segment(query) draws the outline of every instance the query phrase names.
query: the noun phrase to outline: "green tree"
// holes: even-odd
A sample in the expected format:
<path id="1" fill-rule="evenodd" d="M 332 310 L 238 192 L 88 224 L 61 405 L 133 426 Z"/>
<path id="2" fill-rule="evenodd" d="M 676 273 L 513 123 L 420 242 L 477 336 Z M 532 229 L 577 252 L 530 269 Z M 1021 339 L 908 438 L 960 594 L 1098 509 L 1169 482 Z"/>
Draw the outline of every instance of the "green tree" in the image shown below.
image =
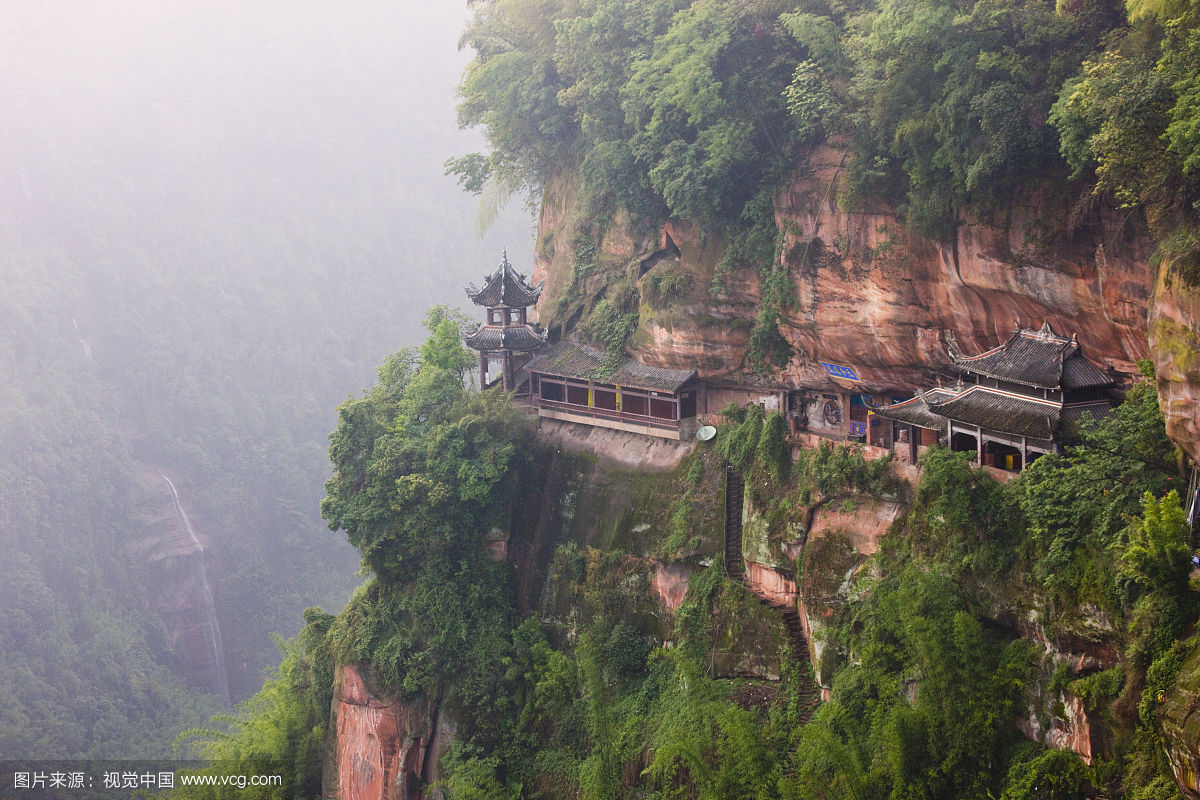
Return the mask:
<path id="1" fill-rule="evenodd" d="M 1130 27 L 1110 38 L 1104 51 L 1085 62 L 1078 75 L 1065 84 L 1050 118 L 1060 131 L 1062 151 L 1077 174 L 1095 174 L 1095 192 L 1112 196 L 1121 206 L 1143 210 L 1152 235 L 1161 243 L 1156 257 L 1165 262 L 1171 274 L 1193 286 L 1200 283 L 1200 224 L 1195 205 L 1200 191 L 1200 83 L 1196 80 L 1200 59 L 1200 13 L 1193 5 L 1165 0 L 1129 0 Z"/>
<path id="2" fill-rule="evenodd" d="M 1130 388 L 1125 401 L 1104 419 L 1080 424 L 1081 443 L 1060 456 L 1050 455 L 1037 459 L 1024 472 L 1014 488 L 1028 524 L 1031 556 L 1035 562 L 1034 575 L 1050 591 L 1072 598 L 1084 594 L 1114 610 L 1120 603 L 1113 593 L 1115 575 L 1109 550 L 1130 518 L 1137 514 L 1144 493 L 1160 496 L 1168 490 L 1176 473 L 1175 448 L 1166 435 L 1154 387 L 1147 379 Z"/>
<path id="3" fill-rule="evenodd" d="M 509 525 L 516 482 L 528 459 L 527 425 L 505 398 L 468 392 L 463 379 L 472 361 L 459 339 L 462 320 L 438 307 L 426 319 L 430 335 L 417 354 L 405 351 L 389 359 L 379 371 L 380 381 L 361 398 L 349 400 L 339 409 L 339 423 L 329 442 L 334 469 L 321 510 L 332 529 L 342 529 L 377 578 L 359 589 L 331 631 L 333 646 L 341 661 L 371 665 L 385 688 L 410 696 L 434 694 L 453 676 L 458 686 L 454 701 L 462 707 L 464 732 L 468 737 L 487 729 L 495 698 L 485 670 L 507 647 L 512 604 L 504 570 L 486 557 L 484 536 L 490 529 Z"/>
<path id="4" fill-rule="evenodd" d="M 233 714 L 214 717 L 229 726 L 228 733 L 202 728 L 182 732 L 176 740 L 176 751 L 192 751 L 215 764 L 203 774 L 281 775 L 283 786 L 245 788 L 213 786 L 191 786 L 178 788 L 171 796 L 192 799 L 247 797 L 266 798 L 289 797 L 319 797 L 325 758 L 325 736 L 329 720 L 333 682 L 333 662 L 327 639 L 334 617 L 315 607 L 304 611 L 306 624 L 295 641 L 275 640 L 284 658 L 256 695 L 240 705 Z"/>
<path id="5" fill-rule="evenodd" d="M 788 148 L 780 89 L 795 63 L 790 61 L 783 37 L 771 28 L 753 30 L 763 22 L 755 18 L 749 6 L 741 8 L 724 3 L 704 1 L 692 5 L 676 14 L 669 29 L 655 41 L 651 55 L 633 61 L 628 82 L 621 92 L 622 107 L 635 132 L 629 142 L 634 155 L 674 216 L 708 222 L 738 214 L 765 177 L 775 177 Z"/>
<path id="6" fill-rule="evenodd" d="M 1158 592 L 1177 597 L 1186 592 L 1191 566 L 1190 530 L 1176 490 L 1171 490 L 1160 501 L 1147 491 L 1142 497 L 1142 518 L 1130 527 L 1128 544 L 1122 550 L 1119 563 L 1122 574 L 1134 581 L 1145 591 Z"/>
<path id="7" fill-rule="evenodd" d="M 851 93 L 856 103 L 851 183 L 857 193 L 886 188 L 885 182 L 899 177 L 906 220 L 923 233 L 945 237 L 956 223 L 957 209 L 968 205 L 986 214 L 1001 211 L 1019 190 L 1062 171 L 1055 132 L 1045 121 L 1059 88 L 1095 44 L 1112 12 L 1090 8 L 1083 14 L 1055 13 L 1054 4 L 1040 0 L 979 0 L 964 6 L 943 0 L 886 0 L 854 27 L 844 43 L 852 62 Z"/>

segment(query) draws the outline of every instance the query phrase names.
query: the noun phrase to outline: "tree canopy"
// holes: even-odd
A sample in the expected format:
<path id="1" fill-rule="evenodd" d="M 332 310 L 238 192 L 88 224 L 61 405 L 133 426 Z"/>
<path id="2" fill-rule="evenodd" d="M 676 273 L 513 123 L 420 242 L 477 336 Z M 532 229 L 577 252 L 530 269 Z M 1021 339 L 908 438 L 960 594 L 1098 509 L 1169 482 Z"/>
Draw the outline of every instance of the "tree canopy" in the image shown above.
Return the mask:
<path id="1" fill-rule="evenodd" d="M 1015 197 L 1081 177 L 1112 203 L 1142 208 L 1175 273 L 1192 282 L 1200 279 L 1196 203 L 1200 183 L 1200 39 L 1195 8 L 1188 3 L 1130 0 L 1128 10 L 1115 0 L 879 0 L 755 0 L 743 3 L 671 0 L 482 0 L 465 38 L 477 52 L 463 79 L 460 122 L 484 127 L 493 151 L 448 163 L 467 187 L 478 192 L 486 185 L 539 189 L 551 175 L 575 168 L 582 176 L 586 197 L 600 208 L 619 206 L 651 221 L 670 216 L 738 231 L 746 203 L 760 192 L 773 193 L 792 170 L 803 169 L 811 144 L 828 139 L 847 154 L 843 202 L 854 208 L 890 203 L 910 226 L 929 236 L 948 239 L 965 214 L 1001 220 Z"/>

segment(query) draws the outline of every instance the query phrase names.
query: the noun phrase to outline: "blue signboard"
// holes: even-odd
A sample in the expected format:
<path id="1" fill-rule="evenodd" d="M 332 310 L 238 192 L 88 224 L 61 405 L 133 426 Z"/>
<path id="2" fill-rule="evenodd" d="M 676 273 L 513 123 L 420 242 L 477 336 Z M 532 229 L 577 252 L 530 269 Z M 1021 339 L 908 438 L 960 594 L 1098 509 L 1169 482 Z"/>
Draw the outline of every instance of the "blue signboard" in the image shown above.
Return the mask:
<path id="1" fill-rule="evenodd" d="M 834 364 L 827 362 L 820 362 L 825 369 L 831 376 L 847 380 L 856 381 L 860 380 L 856 372 L 852 367 Z"/>

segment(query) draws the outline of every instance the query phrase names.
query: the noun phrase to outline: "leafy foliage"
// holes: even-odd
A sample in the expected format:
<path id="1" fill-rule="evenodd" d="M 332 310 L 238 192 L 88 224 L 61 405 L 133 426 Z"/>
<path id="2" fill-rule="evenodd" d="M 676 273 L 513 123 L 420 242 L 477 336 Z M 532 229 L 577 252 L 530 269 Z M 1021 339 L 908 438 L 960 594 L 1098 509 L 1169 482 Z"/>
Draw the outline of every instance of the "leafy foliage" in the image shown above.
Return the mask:
<path id="1" fill-rule="evenodd" d="M 430 336 L 417 354 L 402 351 L 380 368 L 378 384 L 362 397 L 348 401 L 339 409 L 339 426 L 330 438 L 330 455 L 334 468 L 321 509 L 332 529 L 343 529 L 377 579 L 361 587 L 333 628 L 330 639 L 340 661 L 370 665 L 382 685 L 408 696 L 433 694 L 452 676 L 461 678 L 460 699 L 481 714 L 483 706 L 475 706 L 482 665 L 492 662 L 507 640 L 509 593 L 502 568 L 486 560 L 484 534 L 493 527 L 506 526 L 515 483 L 526 461 L 526 431 L 518 413 L 501 397 L 468 393 L 464 387 L 465 372 L 473 360 L 460 343 L 460 323 L 437 307 L 426 318 Z"/>
<path id="2" fill-rule="evenodd" d="M 947 564 L 951 569 L 973 574 L 981 578 L 1003 573 L 1012 567 L 1023 529 L 1019 516 L 1014 516 L 1011 502 L 1004 494 L 1002 487 L 982 469 L 970 465 L 970 454 L 949 452 L 941 447 L 926 451 L 922 459 L 923 475 L 915 497 L 914 516 L 910 528 L 914 549 Z"/>
<path id="3" fill-rule="evenodd" d="M 1006 754 L 1019 735 L 1009 725 L 1010 714 L 1021 698 L 1032 667 L 1030 646 L 1019 639 L 1009 641 L 989 631 L 968 611 L 960 590 L 947 578 L 917 565 L 904 566 L 906 555 L 902 545 L 886 551 L 882 577 L 853 611 L 853 625 L 862 632 L 846 638 L 853 643 L 855 661 L 837 673 L 832 698 L 800 733 L 792 761 L 796 770 L 792 797 L 986 797 L 1004 780 Z"/>
<path id="4" fill-rule="evenodd" d="M 1037 562 L 1033 572 L 1045 588 L 1055 595 L 1074 598 L 1089 597 L 1110 607 L 1117 606 L 1112 560 L 1107 554 L 1129 519 L 1138 512 L 1144 493 L 1160 496 L 1170 487 L 1175 471 L 1174 449 L 1165 432 L 1154 388 L 1148 380 L 1132 387 L 1124 403 L 1102 421 L 1081 425 L 1081 444 L 1062 456 L 1050 455 L 1037 459 L 1025 470 L 1017 487 L 1018 501 L 1028 521 L 1029 540 Z"/>
<path id="5" fill-rule="evenodd" d="M 782 170 L 789 136 L 780 90 L 794 66 L 794 48 L 770 15 L 750 5 L 662 0 L 633 3 L 593 0 L 570 4 L 516 0 L 488 0 L 477 5 L 476 17 L 465 36 L 477 53 L 464 78 L 460 122 L 485 127 L 494 152 L 486 160 L 494 171 L 515 175 L 520 184 L 540 187 L 552 167 L 579 163 L 589 194 L 600 202 L 609 197 L 634 212 L 656 216 L 665 213 L 697 221 L 715 222 L 738 215 L 745 202 Z M 479 187 L 481 157 L 467 157 L 453 167 L 474 188 Z"/>
<path id="6" fill-rule="evenodd" d="M 1131 25 L 1110 38 L 1103 51 L 1085 62 L 1078 76 L 1065 83 L 1051 119 L 1061 133 L 1061 150 L 1078 174 L 1095 170 L 1096 192 L 1110 194 L 1120 205 L 1144 209 L 1152 234 L 1163 243 L 1158 255 L 1166 260 L 1170 272 L 1193 286 L 1200 282 L 1200 242 L 1197 238 L 1197 201 L 1200 196 L 1200 177 L 1198 153 L 1200 118 L 1196 76 L 1200 55 L 1200 15 L 1189 4 L 1129 2 Z"/>
<path id="7" fill-rule="evenodd" d="M 845 45 L 853 65 L 849 91 L 861 106 L 854 120 L 855 153 L 850 169 L 852 184 L 884 189 L 873 173 L 883 180 L 900 176 L 907 221 L 922 232 L 945 237 L 956 221 L 956 208 L 968 204 L 985 212 L 1001 209 L 1016 190 L 1058 170 L 1057 137 L 1045 118 L 1060 86 L 1095 43 L 1103 13 L 1078 17 L 1056 13 L 1052 4 L 1038 0 L 981 0 L 961 9 L 952 2 L 912 3 L 905 0 L 883 0 L 849 31 Z"/>
<path id="8" fill-rule="evenodd" d="M 741 586 L 725 579 L 720 560 L 692 575 L 681 607 L 667 616 L 652 602 L 647 559 L 570 542 L 557 547 L 541 612 L 515 626 L 502 573 L 480 557 L 481 538 L 438 531 L 436 518 L 423 516 L 447 495 L 472 512 L 475 490 L 502 506 L 505 481 L 470 483 L 472 449 L 447 449 L 456 467 L 448 473 L 418 458 L 422 473 L 396 471 L 398 442 L 443 441 L 460 416 L 482 408 L 484 419 L 505 420 L 503 409 L 476 405 L 487 399 L 463 393 L 446 408 L 424 404 L 418 385 L 443 398 L 459 361 L 445 320 L 435 313 L 424 355 L 400 354 L 381 369 L 381 381 L 367 396 L 344 405 L 347 422 L 333 438 L 337 464 L 329 504 L 362 528 L 358 540 L 367 561 L 396 552 L 332 625 L 322 616 L 328 636 L 302 636 L 313 676 L 329 656 L 363 665 L 373 679 L 407 696 L 442 693 L 459 728 L 457 742 L 443 761 L 443 788 L 464 797 L 597 798 L 916 798 L 1083 798 L 1100 790 L 1157 799 L 1170 784 L 1155 736 L 1157 693 L 1172 686 L 1194 644 L 1175 641 L 1196 618 L 1195 594 L 1187 583 L 1186 533 L 1176 495 L 1133 497 L 1135 516 L 1099 508 L 1086 524 L 1043 505 L 1039 493 L 1052 483 L 1093 482 L 1101 499 L 1162 466 L 1161 426 L 1150 385 L 1135 388 L 1119 412 L 1085 429 L 1083 442 L 1060 459 L 1044 458 L 1005 488 L 965 462 L 964 456 L 935 448 L 926 453 L 914 502 L 870 563 L 827 596 L 821 677 L 832 680 L 832 698 L 801 726 L 797 668 L 788 667 L 769 707 L 738 702 L 739 682 L 714 676 L 718 652 L 730 647 L 739 624 L 765 609 Z M 888 460 L 866 461 L 860 448 L 826 446 L 803 450 L 793 464 L 784 441 L 781 416 L 731 406 L 715 452 L 694 458 L 677 486 L 680 508 L 706 480 L 705 458 L 730 460 L 784 501 L 818 502 L 847 493 L 897 499 L 907 497 Z M 1041 547 L 1065 535 L 1100 561 L 1095 570 L 1124 622 L 1124 664 L 1075 678 L 1065 664 L 1046 683 L 1041 649 L 1018 637 L 1008 621 L 1031 611 L 1029 592 L 1050 554 Z M 1073 755 L 1025 741 L 1012 722 L 1040 693 L 1069 690 L 1083 699 L 1095 723 L 1120 719 L 1119 703 L 1137 711 L 1116 747 L 1126 761 L 1089 768 Z M 268 703 L 237 723 L 243 733 L 292 719 Z M 372 483 L 422 526 L 410 531 L 367 488 Z M 305 751 L 304 738 L 285 737 L 275 745 Z M 367 535 L 372 512 L 380 514 L 382 535 Z M 1029 542 L 1024 534 L 1034 520 L 1046 533 Z M 837 557 L 837 584 L 847 564 L 862 563 Z M 314 705 L 289 700 L 278 708 L 318 708 Z M 484 514 L 468 528 L 478 532 L 489 520 Z M 1061 526 L 1092 525 L 1078 534 Z M 442 535 L 457 543 L 443 551 Z M 518 458 L 506 470 L 524 469 Z"/>
<path id="9" fill-rule="evenodd" d="M 306 625 L 295 641 L 276 640 L 284 659 L 256 696 L 240 704 L 235 713 L 215 718 L 229 725 L 228 733 L 201 729 L 182 732 L 176 741 L 176 752 L 192 751 L 215 764 L 204 775 L 280 775 L 285 779 L 282 787 L 249 787 L 236 793 L 242 797 L 319 797 L 325 756 L 325 739 L 331 706 L 334 671 L 327 635 L 334 618 L 317 607 L 305 610 Z M 172 796 L 194 800 L 229 796 L 229 787 L 181 786 Z"/>

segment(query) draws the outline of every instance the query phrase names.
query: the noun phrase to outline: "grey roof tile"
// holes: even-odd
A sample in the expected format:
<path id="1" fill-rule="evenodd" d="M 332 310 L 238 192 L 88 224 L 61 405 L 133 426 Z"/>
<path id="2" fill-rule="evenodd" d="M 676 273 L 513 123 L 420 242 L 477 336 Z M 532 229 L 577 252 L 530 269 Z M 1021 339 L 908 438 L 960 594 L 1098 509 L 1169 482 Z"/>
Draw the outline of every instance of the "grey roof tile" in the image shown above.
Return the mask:
<path id="1" fill-rule="evenodd" d="M 545 333 L 540 331 L 529 325 L 502 326 L 498 325 L 483 325 L 464 337 L 465 343 L 471 348 L 485 352 L 498 351 L 504 349 L 520 351 L 531 351 L 545 344 Z"/>
<path id="2" fill-rule="evenodd" d="M 535 286 L 530 286 L 523 275 L 518 274 L 510 264 L 505 254 L 499 267 L 487 279 L 482 289 L 477 289 L 472 285 L 466 289 L 467 296 L 477 305 L 488 307 L 496 307 L 501 306 L 513 308 L 525 307 L 537 302 L 545 283 L 544 279 Z"/>
<path id="3" fill-rule="evenodd" d="M 601 380 L 606 383 L 667 393 L 675 393 L 698 374 L 694 370 L 682 370 L 661 368 L 642 364 L 631 357 L 625 357 L 616 369 L 610 372 L 604 371 L 608 364 L 607 355 L 588 346 L 564 340 L 549 346 L 534 357 L 526 366 L 529 372 L 585 380 Z"/>
<path id="4" fill-rule="evenodd" d="M 990 377 L 1042 388 L 1058 388 L 1073 389 L 1114 384 L 1114 379 L 1083 355 L 1079 344 L 1076 340 L 1055 334 L 1047 324 L 1037 331 L 1018 329 L 1004 343 L 981 354 L 969 357 L 955 356 L 955 362 L 960 369 Z"/>

